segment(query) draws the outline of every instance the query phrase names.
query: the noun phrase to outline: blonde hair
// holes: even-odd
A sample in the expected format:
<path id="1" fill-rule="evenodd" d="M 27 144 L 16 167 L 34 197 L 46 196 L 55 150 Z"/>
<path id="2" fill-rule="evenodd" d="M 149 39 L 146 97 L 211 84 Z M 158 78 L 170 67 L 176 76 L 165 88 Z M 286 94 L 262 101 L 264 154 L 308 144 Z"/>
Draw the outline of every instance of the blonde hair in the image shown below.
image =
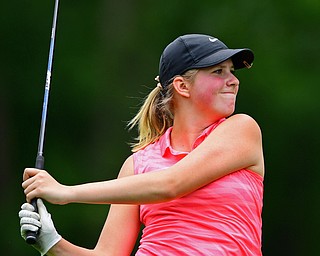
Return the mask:
<path id="1" fill-rule="evenodd" d="M 132 148 L 132 152 L 135 152 L 146 147 L 148 145 L 156 141 L 164 134 L 167 129 L 173 125 L 174 115 L 174 101 L 173 103 L 174 88 L 172 82 L 164 88 L 158 86 L 152 90 L 149 94 L 145 99 L 140 109 L 136 115 L 130 120 L 128 124 L 129 130 L 133 129 L 136 125 L 138 128 L 138 137 L 136 138 L 137 142 L 131 144 Z M 186 72 L 180 76 L 192 84 L 194 77 L 198 71 L 198 69 L 193 69 Z"/>

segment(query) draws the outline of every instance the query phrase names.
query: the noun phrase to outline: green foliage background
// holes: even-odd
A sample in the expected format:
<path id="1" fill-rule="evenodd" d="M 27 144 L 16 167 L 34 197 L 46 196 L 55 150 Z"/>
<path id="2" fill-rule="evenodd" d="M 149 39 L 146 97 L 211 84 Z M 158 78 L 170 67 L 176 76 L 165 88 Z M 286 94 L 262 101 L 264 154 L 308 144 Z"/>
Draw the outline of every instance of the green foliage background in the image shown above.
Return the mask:
<path id="1" fill-rule="evenodd" d="M 154 78 L 157 74 L 159 57 L 164 47 L 177 36 L 187 33 L 204 33 L 214 35 L 221 39 L 230 47 L 248 47 L 254 50 L 256 58 L 253 69 L 238 72 L 241 83 L 236 112 L 250 113 L 259 123 L 263 131 L 266 168 L 263 221 L 263 251 L 265 256 L 286 255 L 315 255 L 320 251 L 319 236 L 320 221 L 319 192 L 319 92 L 320 2 L 316 0 L 218 1 L 207 0 L 199 1 L 159 1 L 61 0 L 58 21 L 45 144 L 46 169 L 63 184 L 71 184 L 115 178 L 123 161 L 130 153 L 129 143 L 137 133 L 126 131 L 126 123 L 136 112 L 142 99 L 155 85 Z M 54 1 L 22 0 L 20 1 L 1 1 L 0 34 L 0 128 L 1 208 L 2 232 L 1 247 L 4 255 L 39 255 L 20 238 L 17 212 L 24 199 L 21 183 L 23 169 L 34 165 L 37 148 Z M 78 205 L 74 204 L 63 206 L 48 205 L 58 230 L 66 239 L 83 246 L 94 247 L 108 211 L 108 206 Z"/>

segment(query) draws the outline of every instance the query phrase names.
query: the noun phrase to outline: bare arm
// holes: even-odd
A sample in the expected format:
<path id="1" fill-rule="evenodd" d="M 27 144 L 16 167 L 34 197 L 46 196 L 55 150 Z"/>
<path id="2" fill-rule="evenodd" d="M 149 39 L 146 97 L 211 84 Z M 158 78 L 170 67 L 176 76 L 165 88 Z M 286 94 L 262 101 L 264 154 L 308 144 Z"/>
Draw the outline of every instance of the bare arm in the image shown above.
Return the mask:
<path id="1" fill-rule="evenodd" d="M 263 176 L 264 172 L 262 146 L 262 141 L 260 129 L 256 122 L 250 117 L 246 115 L 236 115 L 231 117 L 221 124 L 208 136 L 206 140 L 202 143 L 186 157 L 173 166 L 165 170 L 127 177 L 120 179 L 86 184 L 67 187 L 56 182 L 51 176 L 48 180 L 47 173 L 39 173 L 37 170 L 31 169 L 25 173 L 25 182 L 27 201 L 36 196 L 44 198 L 54 203 L 64 203 L 77 202 L 86 203 L 139 204 L 163 202 L 177 198 L 194 191 L 199 188 L 232 172 L 246 168 L 258 173 Z"/>
<path id="2" fill-rule="evenodd" d="M 111 205 L 107 218 L 96 247 L 92 250 L 87 249 L 76 246 L 64 239 L 59 242 L 48 252 L 48 256 L 95 256 L 106 255 L 104 256 L 113 255 L 122 256 L 129 255 L 132 251 L 139 233 L 140 228 L 139 213 L 139 206 L 133 205 L 122 205 Z M 133 175 L 133 161 L 131 156 L 125 162 L 120 171 L 118 178 L 124 178 L 122 177 Z"/>

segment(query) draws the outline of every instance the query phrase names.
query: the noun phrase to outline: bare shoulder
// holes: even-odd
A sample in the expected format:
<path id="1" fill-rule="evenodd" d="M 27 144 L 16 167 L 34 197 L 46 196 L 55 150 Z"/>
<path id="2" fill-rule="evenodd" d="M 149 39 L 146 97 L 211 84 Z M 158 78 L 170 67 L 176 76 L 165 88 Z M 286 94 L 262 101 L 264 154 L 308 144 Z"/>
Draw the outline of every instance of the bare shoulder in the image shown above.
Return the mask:
<path id="1" fill-rule="evenodd" d="M 245 125 L 254 129 L 256 129 L 260 130 L 260 128 L 257 122 L 254 118 L 249 115 L 245 114 L 236 114 L 230 117 L 225 121 L 227 121 L 231 123 L 241 125 Z"/>
<path id="2" fill-rule="evenodd" d="M 127 176 L 134 175 L 134 168 L 133 159 L 133 155 L 130 155 L 124 162 L 120 170 L 118 177 L 119 178 Z"/>
<path id="3" fill-rule="evenodd" d="M 243 133 L 251 137 L 252 136 L 256 137 L 261 139 L 261 130 L 259 125 L 256 120 L 252 117 L 246 114 L 237 114 L 228 118 L 222 123 L 217 128 L 217 130 L 224 130 L 224 132 L 228 132 L 230 131 L 229 135 L 233 133 L 237 134 L 242 133 Z"/>

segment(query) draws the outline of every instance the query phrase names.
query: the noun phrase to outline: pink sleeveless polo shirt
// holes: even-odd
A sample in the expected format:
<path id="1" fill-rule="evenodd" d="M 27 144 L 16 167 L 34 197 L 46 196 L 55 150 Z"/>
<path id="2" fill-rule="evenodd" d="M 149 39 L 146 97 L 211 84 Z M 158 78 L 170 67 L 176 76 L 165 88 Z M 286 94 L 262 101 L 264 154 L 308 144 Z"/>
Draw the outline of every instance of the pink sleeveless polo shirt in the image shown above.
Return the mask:
<path id="1" fill-rule="evenodd" d="M 223 177 L 183 197 L 165 203 L 140 205 L 140 220 L 145 225 L 136 256 L 143 256 L 178 256 L 182 255 L 195 256 L 202 255 L 207 256 L 211 255 L 218 256 L 240 255 L 257 256 L 261 255 L 261 243 L 263 182 L 263 178 L 259 175 L 248 170 L 239 170 Z M 135 174 L 139 174 L 158 170 L 163 171 L 183 158 L 188 153 L 175 151 L 170 145 L 170 133 L 173 128 L 169 128 L 163 136 L 156 142 L 133 154 Z M 207 128 L 195 141 L 193 148 L 197 147 L 210 133 L 216 127 L 226 119 L 221 120 Z"/>

